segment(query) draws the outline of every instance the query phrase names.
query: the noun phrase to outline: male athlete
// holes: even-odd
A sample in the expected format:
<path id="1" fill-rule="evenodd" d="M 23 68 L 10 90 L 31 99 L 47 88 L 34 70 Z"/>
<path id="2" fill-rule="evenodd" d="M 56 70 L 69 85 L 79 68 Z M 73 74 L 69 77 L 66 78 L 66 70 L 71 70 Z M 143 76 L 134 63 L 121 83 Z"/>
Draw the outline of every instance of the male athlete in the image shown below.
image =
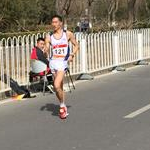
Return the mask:
<path id="1" fill-rule="evenodd" d="M 61 119 L 65 119 L 68 115 L 67 108 L 65 104 L 65 100 L 63 88 L 63 83 L 64 77 L 66 70 L 68 67 L 68 61 L 71 62 L 72 62 L 75 55 L 78 50 L 78 45 L 72 32 L 68 31 L 69 30 L 65 31 L 63 29 L 63 21 L 61 16 L 57 15 L 53 16 L 52 18 L 53 34 L 50 34 L 46 36 L 46 41 L 45 39 L 46 45 L 46 49 L 48 50 L 51 44 L 52 49 L 50 61 L 50 68 L 53 74 L 54 78 L 54 86 L 58 100 L 60 101 L 60 106 L 59 115 Z M 71 53 L 70 54 L 69 43 L 70 41 L 73 45 L 73 52 Z"/>

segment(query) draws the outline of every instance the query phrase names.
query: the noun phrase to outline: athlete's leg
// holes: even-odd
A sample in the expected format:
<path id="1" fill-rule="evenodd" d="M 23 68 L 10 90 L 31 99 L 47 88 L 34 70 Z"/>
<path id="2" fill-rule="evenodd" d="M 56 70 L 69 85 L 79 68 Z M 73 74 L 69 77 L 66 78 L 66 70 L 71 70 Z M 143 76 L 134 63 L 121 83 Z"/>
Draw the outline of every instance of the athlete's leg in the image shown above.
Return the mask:
<path id="1" fill-rule="evenodd" d="M 56 93 L 56 95 L 57 97 L 60 102 L 60 103 L 64 103 L 64 99 L 63 84 L 63 80 L 65 73 L 64 71 L 57 71 L 54 76 L 54 86 Z"/>

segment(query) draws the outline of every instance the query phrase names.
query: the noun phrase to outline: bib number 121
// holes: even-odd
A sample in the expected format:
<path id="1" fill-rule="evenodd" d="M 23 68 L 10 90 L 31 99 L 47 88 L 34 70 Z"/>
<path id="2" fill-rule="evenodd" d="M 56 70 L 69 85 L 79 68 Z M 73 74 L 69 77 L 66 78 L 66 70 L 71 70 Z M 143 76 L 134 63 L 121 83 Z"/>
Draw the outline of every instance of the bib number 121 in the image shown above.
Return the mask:
<path id="1" fill-rule="evenodd" d="M 57 49 L 54 51 L 56 52 L 54 53 L 59 55 L 64 54 L 64 49 Z"/>

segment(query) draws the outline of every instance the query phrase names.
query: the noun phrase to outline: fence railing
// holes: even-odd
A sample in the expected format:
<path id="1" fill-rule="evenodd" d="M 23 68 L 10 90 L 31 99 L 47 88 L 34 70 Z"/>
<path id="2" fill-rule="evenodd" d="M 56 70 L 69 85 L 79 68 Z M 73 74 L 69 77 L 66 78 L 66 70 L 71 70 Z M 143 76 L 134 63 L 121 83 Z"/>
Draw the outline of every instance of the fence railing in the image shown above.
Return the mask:
<path id="1" fill-rule="evenodd" d="M 72 63 L 70 63 L 70 70 L 72 75 L 75 75 L 83 73 L 90 73 L 103 70 L 109 68 L 142 60 L 150 58 L 150 29 L 137 29 L 133 30 L 125 30 L 100 33 L 87 34 L 79 33 L 75 34 L 76 39 L 79 43 L 80 49 L 77 55 Z M 29 83 L 30 61 L 30 57 L 31 51 L 35 44 L 38 37 L 45 37 L 46 33 L 38 34 L 28 35 L 4 39 L 0 40 L 0 93 L 5 91 L 10 90 L 10 82 L 9 78 L 11 77 L 21 85 L 26 85 Z M 7 81 L 8 82 L 4 83 L 5 73 L 7 76 Z M 73 45 L 70 44 L 71 50 Z"/>

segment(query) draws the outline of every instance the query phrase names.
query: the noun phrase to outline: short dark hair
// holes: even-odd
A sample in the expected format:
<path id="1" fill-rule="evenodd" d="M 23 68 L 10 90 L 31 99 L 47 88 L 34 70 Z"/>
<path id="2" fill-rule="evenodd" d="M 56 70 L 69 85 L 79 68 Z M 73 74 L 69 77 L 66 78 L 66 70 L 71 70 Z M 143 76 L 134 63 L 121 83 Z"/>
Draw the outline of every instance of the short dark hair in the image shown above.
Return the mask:
<path id="1" fill-rule="evenodd" d="M 37 43 L 41 41 L 43 41 L 44 43 L 45 39 L 41 37 L 37 39 Z"/>
<path id="2" fill-rule="evenodd" d="M 55 19 L 53 18 L 58 18 L 60 22 L 63 22 L 63 18 L 59 15 L 54 15 L 51 20 Z"/>

